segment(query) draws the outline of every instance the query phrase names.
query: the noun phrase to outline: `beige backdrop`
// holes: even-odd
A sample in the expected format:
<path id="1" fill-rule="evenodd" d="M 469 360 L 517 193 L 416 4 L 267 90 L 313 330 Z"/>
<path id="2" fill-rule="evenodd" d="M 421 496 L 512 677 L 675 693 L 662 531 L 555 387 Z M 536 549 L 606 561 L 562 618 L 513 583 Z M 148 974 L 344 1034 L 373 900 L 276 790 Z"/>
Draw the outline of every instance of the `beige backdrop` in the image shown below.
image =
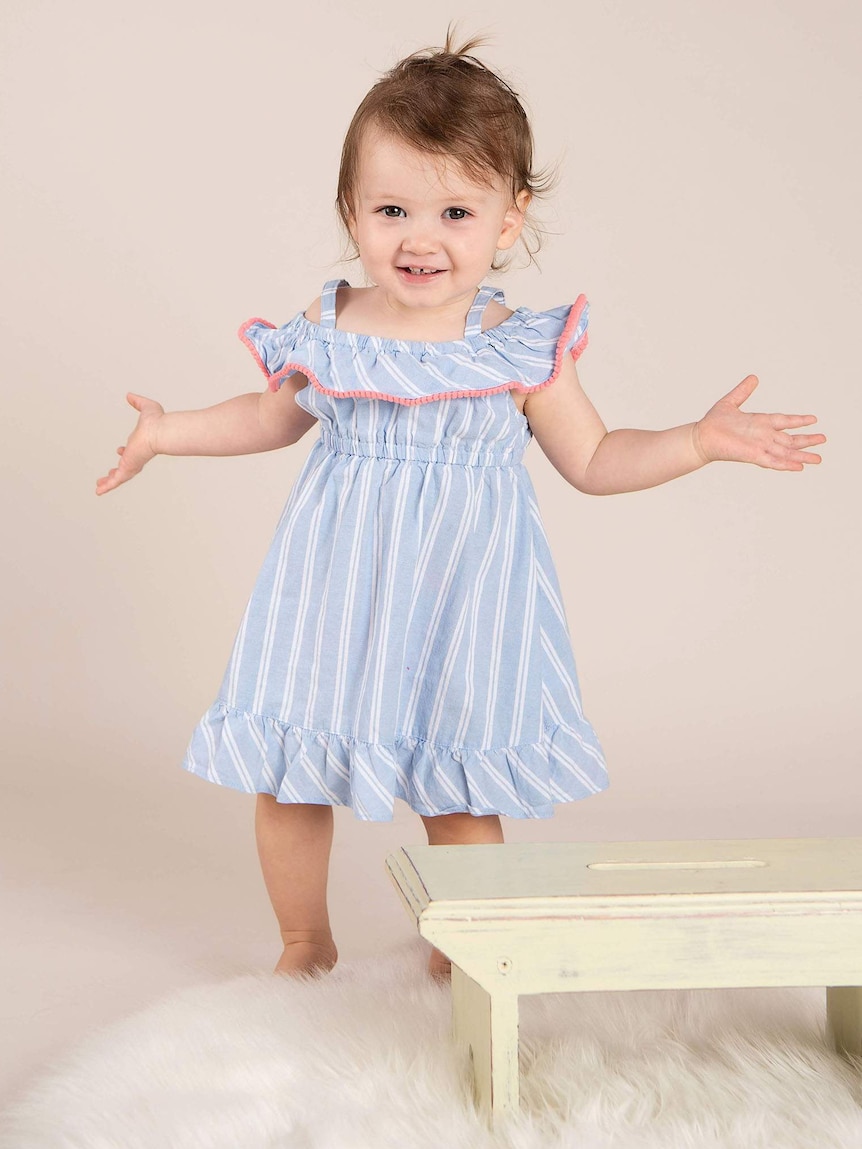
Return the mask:
<path id="1" fill-rule="evenodd" d="M 6 1081 L 16 1083 L 87 1026 L 137 1007 L 177 985 L 271 966 L 278 954 L 276 928 L 257 868 L 252 828 L 254 798 L 195 779 L 179 766 L 191 728 L 215 696 L 248 593 L 289 489 L 316 432 L 288 451 L 237 459 L 158 459 L 133 483 L 99 500 L 93 486 L 133 424 L 123 394 L 134 389 L 177 409 L 206 405 L 263 384 L 235 329 L 252 314 L 285 323 L 335 274 L 362 283 L 358 267 L 341 267 L 333 204 L 340 142 L 354 108 L 379 73 L 408 51 L 443 40 L 447 20 L 495 36 L 481 56 L 505 73 L 533 115 L 539 163 L 562 162 L 562 184 L 542 215 L 552 234 L 535 268 L 502 279 L 509 306 L 555 307 L 585 292 L 592 303 L 590 346 L 579 363 L 584 384 L 609 426 L 661 427 L 695 419 L 750 371 L 762 380 L 749 409 L 815 412 L 829 440 L 822 467 L 788 475 L 721 463 L 660 489 L 602 500 L 569 489 L 533 444 L 527 454 L 561 576 L 586 707 L 607 749 L 612 788 L 545 821 L 505 822 L 510 841 L 849 835 L 860 833 L 859 675 L 859 129 L 862 17 L 854 0 L 614 0 L 526 7 L 511 0 L 447 9 L 424 4 L 282 3 L 8 0 L 3 8 L 4 300 L 5 683 L 2 828 L 5 914 L 2 989 Z M 331 884 L 333 921 L 343 957 L 372 954 L 412 933 L 382 866 L 390 848 L 423 839 L 419 818 L 400 804 L 393 824 L 364 824 L 338 809 Z"/>

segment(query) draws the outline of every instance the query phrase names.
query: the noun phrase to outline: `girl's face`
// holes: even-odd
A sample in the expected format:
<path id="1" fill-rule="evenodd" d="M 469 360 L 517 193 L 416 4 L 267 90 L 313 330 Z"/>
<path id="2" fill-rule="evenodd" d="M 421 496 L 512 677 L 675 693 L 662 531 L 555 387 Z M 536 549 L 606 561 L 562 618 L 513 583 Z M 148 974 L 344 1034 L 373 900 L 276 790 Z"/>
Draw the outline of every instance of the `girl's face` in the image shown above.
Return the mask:
<path id="1" fill-rule="evenodd" d="M 387 304 L 401 314 L 419 307 L 427 313 L 426 318 L 444 319 L 469 304 L 489 269 L 496 251 L 512 247 L 521 231 L 530 193 L 522 190 L 515 204 L 501 180 L 491 188 L 471 183 L 453 163 L 417 151 L 395 138 L 369 128 L 362 142 L 354 213 L 350 216 L 350 230 L 369 278 L 383 290 Z"/>

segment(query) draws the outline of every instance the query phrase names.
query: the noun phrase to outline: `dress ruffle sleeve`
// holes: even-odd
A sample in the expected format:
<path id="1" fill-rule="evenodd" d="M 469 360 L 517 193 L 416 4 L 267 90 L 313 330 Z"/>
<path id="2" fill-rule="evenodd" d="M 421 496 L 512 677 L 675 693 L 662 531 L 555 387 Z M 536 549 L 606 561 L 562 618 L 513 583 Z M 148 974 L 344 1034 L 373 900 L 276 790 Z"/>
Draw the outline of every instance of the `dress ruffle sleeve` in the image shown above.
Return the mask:
<path id="1" fill-rule="evenodd" d="M 277 391 L 284 378 L 295 371 L 303 371 L 303 366 L 298 362 L 295 367 L 288 364 L 297 343 L 295 331 L 296 319 L 280 327 L 260 318 L 251 318 L 239 327 L 238 336 L 250 351 L 269 381 L 270 390 Z"/>
<path id="2" fill-rule="evenodd" d="M 522 306 L 498 326 L 451 342 L 417 342 L 354 333 L 309 322 L 302 312 L 280 328 L 260 318 L 250 319 L 239 328 L 239 335 L 263 370 L 274 392 L 291 373 L 302 372 L 316 389 L 331 396 L 378 398 L 409 405 L 449 398 L 488 394 L 512 389 L 527 393 L 549 385 L 557 378 L 565 353 L 577 359 L 586 345 L 589 304 L 582 294 L 574 303 L 539 312 Z"/>

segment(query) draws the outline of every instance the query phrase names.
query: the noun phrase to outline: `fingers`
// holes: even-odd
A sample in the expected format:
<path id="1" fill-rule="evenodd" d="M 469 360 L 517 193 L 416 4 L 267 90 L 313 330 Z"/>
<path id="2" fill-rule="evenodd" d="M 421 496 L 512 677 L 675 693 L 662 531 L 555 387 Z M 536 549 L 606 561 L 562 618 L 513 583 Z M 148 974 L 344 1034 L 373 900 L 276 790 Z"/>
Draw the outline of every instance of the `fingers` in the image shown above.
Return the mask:
<path id="1" fill-rule="evenodd" d="M 826 442 L 826 436 L 821 434 L 809 435 L 791 435 L 782 433 L 779 440 L 784 446 L 798 449 L 802 449 L 821 444 Z"/>
<path id="2" fill-rule="evenodd" d="M 126 396 L 127 402 L 136 410 L 141 414 L 146 407 L 148 409 L 162 411 L 161 405 L 156 401 L 147 397 L 129 392 Z"/>
<path id="3" fill-rule="evenodd" d="M 760 413 L 750 413 L 760 419 L 768 419 L 772 427 L 778 430 L 808 426 L 818 421 L 816 416 L 812 414 L 803 415 L 775 413 L 766 416 Z M 719 402 L 728 402 L 738 408 L 749 398 L 759 384 L 758 376 L 750 375 L 744 379 Z M 817 442 L 826 442 L 825 436 L 817 438 Z"/>
<path id="4" fill-rule="evenodd" d="M 96 487 L 96 494 L 102 494 L 114 489 L 138 474 L 141 468 L 127 463 L 124 457 L 126 450 L 125 446 L 117 447 L 117 454 L 121 457 L 118 465 L 110 469 L 107 475 L 97 480 Z"/>
<path id="5" fill-rule="evenodd" d="M 99 495 L 114 489 L 131 476 L 127 475 L 121 475 L 122 461 L 122 457 L 125 451 L 125 446 L 119 446 L 116 452 L 121 458 L 120 465 L 109 470 L 108 474 L 98 479 L 96 483 L 96 494 Z"/>
<path id="6" fill-rule="evenodd" d="M 817 456 L 803 455 L 800 461 L 790 459 L 780 460 L 774 459 L 768 462 L 759 464 L 764 468 L 782 471 L 803 471 L 806 463 L 818 463 L 822 460 Z"/>
<path id="7" fill-rule="evenodd" d="M 96 494 L 103 494 L 114 489 L 139 473 L 147 459 L 152 457 L 153 451 L 141 450 L 141 444 L 147 437 L 147 432 L 141 428 L 151 424 L 154 417 L 164 412 L 159 402 L 129 391 L 126 396 L 127 401 L 141 416 L 127 443 L 116 448 L 116 452 L 120 460 L 119 464 L 96 482 Z"/>
<path id="8" fill-rule="evenodd" d="M 813 415 L 792 415 L 773 413 L 769 417 L 773 427 L 777 429 L 783 429 L 807 426 L 817 422 L 817 417 Z"/>
<path id="9" fill-rule="evenodd" d="M 757 376 L 753 375 L 749 375 L 744 379 L 725 396 L 724 400 L 729 402 L 738 407 L 742 405 L 751 395 L 758 385 L 759 381 Z"/>
<path id="10" fill-rule="evenodd" d="M 117 467 L 108 472 L 108 474 L 98 479 L 96 483 L 96 494 L 101 495 L 116 488 L 120 484 L 121 480 L 117 479 Z"/>
<path id="11" fill-rule="evenodd" d="M 782 432 L 775 440 L 776 447 L 784 456 L 792 459 L 802 464 L 809 463 L 819 463 L 823 460 L 820 455 L 809 451 L 808 448 L 819 445 L 826 442 L 826 436 L 821 434 L 809 435 L 792 435 Z"/>
<path id="12" fill-rule="evenodd" d="M 803 452 L 790 452 L 776 448 L 762 451 L 761 456 L 754 460 L 758 466 L 763 468 L 784 471 L 800 471 L 804 469 L 804 462 L 819 462 L 819 456 L 810 456 Z"/>
<path id="13" fill-rule="evenodd" d="M 758 465 L 771 469 L 784 470 L 803 470 L 806 464 L 819 464 L 822 460 L 821 456 L 806 449 L 826 441 L 824 435 L 790 435 L 783 432 L 774 436 L 773 440 L 764 450 L 761 457 L 757 461 Z"/>
<path id="14" fill-rule="evenodd" d="M 784 457 L 784 461 L 792 464 L 792 469 L 803 469 L 805 464 L 819 464 L 822 460 L 821 456 L 811 452 L 799 450 L 795 450 L 787 453 Z"/>

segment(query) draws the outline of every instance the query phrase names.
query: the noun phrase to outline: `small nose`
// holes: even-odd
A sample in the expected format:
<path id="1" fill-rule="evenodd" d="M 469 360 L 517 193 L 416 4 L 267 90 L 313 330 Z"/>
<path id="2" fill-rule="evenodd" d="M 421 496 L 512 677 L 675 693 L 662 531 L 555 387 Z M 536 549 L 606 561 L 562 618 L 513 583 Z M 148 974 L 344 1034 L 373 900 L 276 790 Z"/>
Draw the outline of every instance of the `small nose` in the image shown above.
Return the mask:
<path id="1" fill-rule="evenodd" d="M 417 254 L 424 254 L 436 251 L 440 245 L 432 226 L 414 221 L 414 225 L 402 241 L 402 249 L 406 252 Z"/>

